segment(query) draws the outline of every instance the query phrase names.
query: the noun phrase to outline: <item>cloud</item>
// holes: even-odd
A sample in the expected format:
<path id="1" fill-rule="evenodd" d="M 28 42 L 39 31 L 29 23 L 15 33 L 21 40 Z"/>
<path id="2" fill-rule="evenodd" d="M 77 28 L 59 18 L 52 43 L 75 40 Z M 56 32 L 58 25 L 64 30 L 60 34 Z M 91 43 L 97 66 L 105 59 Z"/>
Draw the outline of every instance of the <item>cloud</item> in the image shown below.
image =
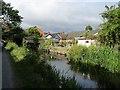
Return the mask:
<path id="1" fill-rule="evenodd" d="M 28 28 L 32 26 L 36 25 L 47 32 L 49 31 L 54 32 L 63 31 L 68 32 L 73 31 L 77 31 L 84 30 L 85 26 L 89 24 L 93 26 L 96 29 L 101 22 L 102 24 L 102 22 L 101 18 L 99 14 L 103 12 L 105 10 L 104 6 L 107 5 L 113 5 L 117 3 L 115 2 L 100 2 L 100 0 L 96 0 L 96 2 L 94 2 L 94 0 L 89 1 L 89 2 L 86 0 L 83 2 L 81 2 L 85 0 L 82 0 L 46 0 L 17 0 L 19 1 L 14 0 L 8 1 L 10 0 L 4 0 L 7 2 L 11 2 L 12 6 L 14 6 L 14 8 L 19 10 L 20 11 L 20 15 L 24 17 L 23 22 L 21 26 L 24 28 Z M 115 1 L 117 0 L 114 0 Z"/>

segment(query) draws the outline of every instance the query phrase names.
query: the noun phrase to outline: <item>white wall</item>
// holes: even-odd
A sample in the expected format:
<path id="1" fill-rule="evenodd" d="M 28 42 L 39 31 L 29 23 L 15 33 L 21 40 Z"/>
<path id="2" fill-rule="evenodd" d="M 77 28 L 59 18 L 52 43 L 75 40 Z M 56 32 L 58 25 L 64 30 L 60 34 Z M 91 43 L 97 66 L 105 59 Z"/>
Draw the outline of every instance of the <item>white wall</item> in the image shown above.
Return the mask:
<path id="1" fill-rule="evenodd" d="M 82 45 L 87 46 L 87 47 L 91 45 L 95 45 L 95 40 L 78 40 L 78 45 Z M 88 43 L 87 44 L 87 42 L 88 42 Z"/>
<path id="2" fill-rule="evenodd" d="M 47 38 L 49 39 L 53 37 L 50 35 L 49 34 L 46 38 Z"/>

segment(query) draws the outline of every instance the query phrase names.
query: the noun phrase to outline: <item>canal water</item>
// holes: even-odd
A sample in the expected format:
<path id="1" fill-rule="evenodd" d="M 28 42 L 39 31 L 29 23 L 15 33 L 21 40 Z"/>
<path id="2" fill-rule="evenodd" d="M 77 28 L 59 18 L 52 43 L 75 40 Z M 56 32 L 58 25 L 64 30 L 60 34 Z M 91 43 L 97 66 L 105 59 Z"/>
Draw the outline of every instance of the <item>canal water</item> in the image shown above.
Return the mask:
<path id="1" fill-rule="evenodd" d="M 97 66 L 86 65 L 82 64 L 78 65 L 72 64 L 68 64 L 67 60 L 64 56 L 60 55 L 51 54 L 51 59 L 47 60 L 48 64 L 49 64 L 53 67 L 60 72 L 60 74 L 65 76 L 66 77 L 72 77 L 70 78 L 74 77 L 77 83 L 84 88 L 112 88 L 116 89 L 120 87 L 119 84 L 120 86 L 120 74 L 118 73 L 114 74 L 108 71 L 103 68 L 101 68 Z"/>

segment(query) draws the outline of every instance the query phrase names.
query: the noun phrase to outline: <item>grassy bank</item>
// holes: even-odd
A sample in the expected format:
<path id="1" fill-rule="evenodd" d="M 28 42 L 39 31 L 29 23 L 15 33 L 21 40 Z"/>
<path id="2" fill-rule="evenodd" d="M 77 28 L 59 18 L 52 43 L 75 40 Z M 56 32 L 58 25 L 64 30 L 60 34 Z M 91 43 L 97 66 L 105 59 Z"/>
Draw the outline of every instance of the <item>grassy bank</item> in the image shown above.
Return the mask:
<path id="1" fill-rule="evenodd" d="M 67 56 L 69 61 L 72 62 L 79 64 L 80 62 L 88 64 L 96 65 L 100 65 L 98 66 L 103 67 L 108 70 L 112 72 L 120 72 L 120 52 L 117 51 L 111 48 L 107 47 L 98 47 L 90 46 L 89 48 L 82 46 L 74 46 L 68 51 Z"/>
<path id="2" fill-rule="evenodd" d="M 54 68 L 53 68 L 45 62 L 43 62 L 44 58 L 42 54 L 44 53 L 42 53 L 38 51 L 39 52 L 34 52 L 29 50 L 24 47 L 19 47 L 14 43 L 10 43 L 10 42 L 6 45 L 5 49 L 10 51 L 10 53 L 13 59 L 13 61 L 12 61 L 15 68 L 15 70 L 17 74 L 21 81 L 23 89 L 24 88 L 78 88 L 78 85 L 76 83 L 74 78 L 65 78 L 62 76 L 60 76 L 59 72 Z"/>

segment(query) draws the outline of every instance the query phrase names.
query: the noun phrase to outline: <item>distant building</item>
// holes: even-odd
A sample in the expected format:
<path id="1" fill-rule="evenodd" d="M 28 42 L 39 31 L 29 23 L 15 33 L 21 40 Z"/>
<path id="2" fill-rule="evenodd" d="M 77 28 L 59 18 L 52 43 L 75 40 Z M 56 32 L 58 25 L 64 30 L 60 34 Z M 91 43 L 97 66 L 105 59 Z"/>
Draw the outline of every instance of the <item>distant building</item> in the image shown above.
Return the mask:
<path id="1" fill-rule="evenodd" d="M 72 42 L 73 44 L 73 42 L 77 44 L 78 45 L 82 45 L 87 46 L 87 47 L 91 45 L 95 45 L 95 38 L 98 33 L 98 30 L 93 30 L 89 32 L 89 35 L 86 39 L 83 35 L 85 31 L 71 32 L 70 33 L 61 35 L 62 39 L 61 38 L 60 42 L 67 42 L 65 43 L 69 42 Z"/>
<path id="2" fill-rule="evenodd" d="M 81 45 L 89 47 L 89 46 L 97 44 L 95 43 L 97 42 L 93 39 L 89 39 L 91 38 L 85 39 L 86 38 L 82 39 L 79 39 L 77 43 L 77 45 Z"/>

